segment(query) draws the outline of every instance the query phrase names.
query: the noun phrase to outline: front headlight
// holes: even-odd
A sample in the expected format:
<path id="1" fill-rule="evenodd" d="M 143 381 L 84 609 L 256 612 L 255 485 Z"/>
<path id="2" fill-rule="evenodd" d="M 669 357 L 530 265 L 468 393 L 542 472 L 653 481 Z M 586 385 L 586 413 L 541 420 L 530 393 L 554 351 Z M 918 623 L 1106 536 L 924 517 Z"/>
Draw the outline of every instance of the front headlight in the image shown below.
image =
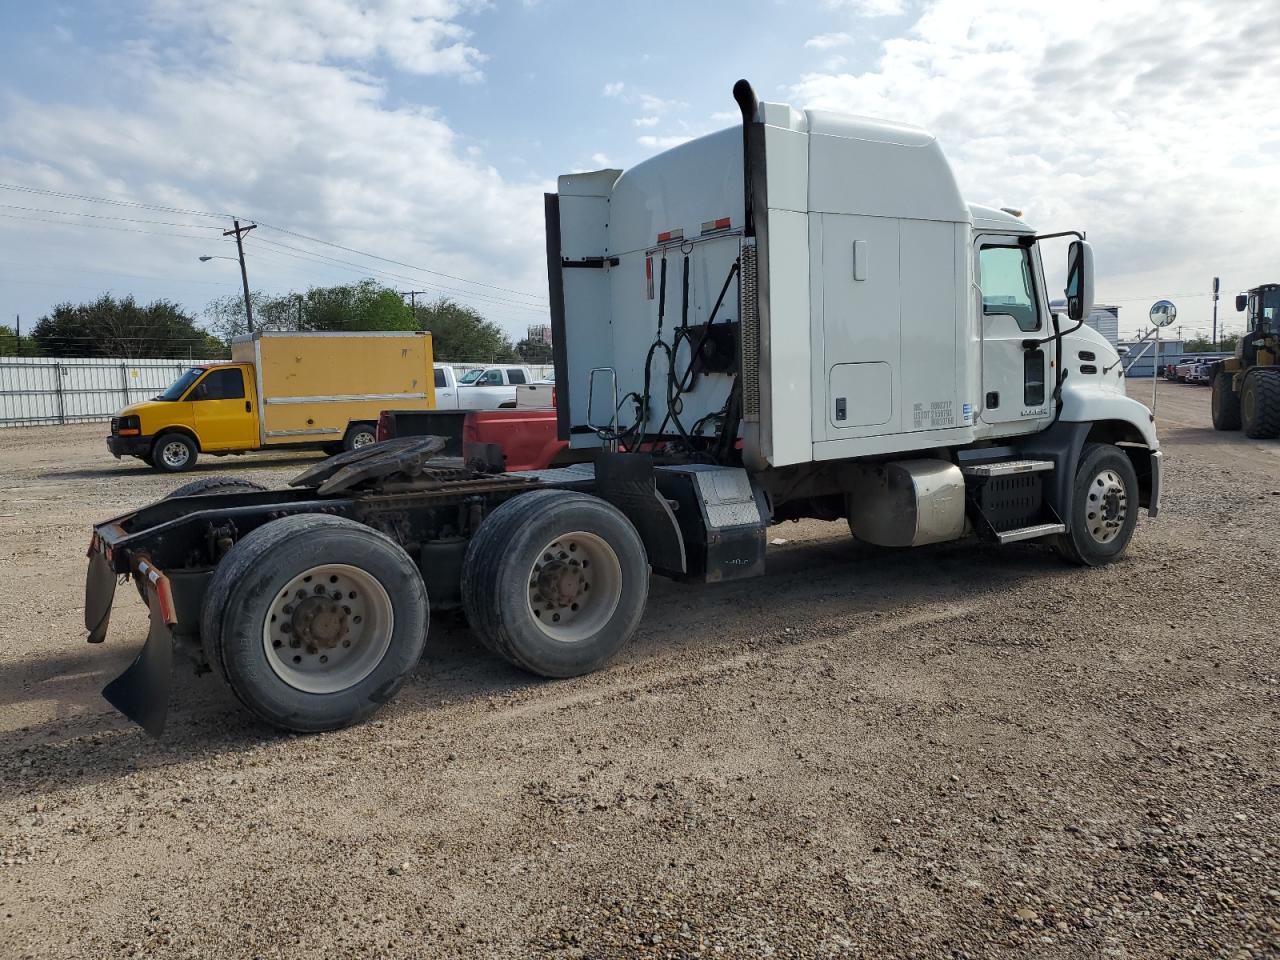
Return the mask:
<path id="1" fill-rule="evenodd" d="M 140 419 L 136 414 L 122 417 L 116 419 L 113 423 L 116 427 L 116 433 L 120 436 L 138 436 L 141 434 Z"/>

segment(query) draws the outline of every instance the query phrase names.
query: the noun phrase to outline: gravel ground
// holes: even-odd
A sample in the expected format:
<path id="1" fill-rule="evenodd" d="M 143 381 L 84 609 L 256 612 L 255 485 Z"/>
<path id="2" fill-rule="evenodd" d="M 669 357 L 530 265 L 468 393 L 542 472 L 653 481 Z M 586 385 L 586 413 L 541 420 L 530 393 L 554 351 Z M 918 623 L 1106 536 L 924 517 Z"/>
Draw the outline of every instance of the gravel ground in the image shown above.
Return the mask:
<path id="1" fill-rule="evenodd" d="M 420 672 L 372 723 L 317 737 L 282 736 L 256 726 L 212 680 L 180 673 L 168 734 L 156 743 L 109 710 L 97 691 L 133 657 L 147 631 L 142 606 L 121 590 L 107 644 L 86 646 L 79 618 L 88 524 L 155 498 L 181 483 L 106 455 L 99 425 L 0 432 L 0 957 L 1024 957 L 1280 956 L 1280 644 L 1276 639 L 1280 445 L 1209 430 L 1207 390 L 1172 384 L 1160 387 L 1168 486 L 1161 518 L 1142 522 L 1126 560 L 1104 570 L 1071 569 L 1034 544 L 998 550 L 964 543 L 896 553 L 855 546 L 841 525 L 806 522 L 775 527 L 766 579 L 704 588 L 657 581 L 636 640 L 607 671 L 558 683 L 533 679 L 486 655 L 458 623 L 435 623 Z M 210 469 L 279 484 L 315 458 L 269 456 L 210 462 Z"/>

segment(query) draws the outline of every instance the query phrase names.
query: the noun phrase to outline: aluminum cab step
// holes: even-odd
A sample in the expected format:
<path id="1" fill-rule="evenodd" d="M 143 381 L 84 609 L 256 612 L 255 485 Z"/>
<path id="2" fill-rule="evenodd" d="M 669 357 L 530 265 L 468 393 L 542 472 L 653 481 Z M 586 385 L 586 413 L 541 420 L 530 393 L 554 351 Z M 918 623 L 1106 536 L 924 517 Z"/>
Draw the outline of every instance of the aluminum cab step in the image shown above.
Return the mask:
<path id="1" fill-rule="evenodd" d="M 1018 459 L 965 465 L 961 467 L 962 472 L 966 477 L 986 478 L 1047 471 L 1055 469 L 1053 461 L 1046 460 Z"/>
<path id="2" fill-rule="evenodd" d="M 1066 532 L 1066 525 L 1060 522 L 1047 522 L 1010 530 L 996 532 L 997 541 L 1002 545 L 1019 541 L 1035 539 L 1046 536 L 1064 533 Z"/>

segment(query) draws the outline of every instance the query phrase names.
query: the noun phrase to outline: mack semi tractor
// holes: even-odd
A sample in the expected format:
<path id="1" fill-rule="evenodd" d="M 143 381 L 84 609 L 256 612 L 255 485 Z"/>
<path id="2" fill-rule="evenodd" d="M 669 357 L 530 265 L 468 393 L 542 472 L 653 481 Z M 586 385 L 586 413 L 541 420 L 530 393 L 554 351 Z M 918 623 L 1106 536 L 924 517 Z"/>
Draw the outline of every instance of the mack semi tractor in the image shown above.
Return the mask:
<path id="1" fill-rule="evenodd" d="M 326 460 L 280 491 L 219 480 L 99 524 L 92 533 L 86 600 L 89 641 L 104 640 L 116 581 L 131 578 L 150 607 L 151 632 L 135 663 L 103 691 L 109 701 L 156 735 L 163 729 L 175 649 L 226 682 L 249 710 L 270 724 L 294 731 L 324 731 L 360 721 L 392 697 L 422 656 L 430 612 L 458 605 L 487 650 L 536 675 L 565 678 L 601 668 L 628 642 L 643 614 L 651 575 L 711 583 L 765 575 L 768 526 L 801 517 L 841 522 L 860 541 L 896 549 L 970 538 L 1003 545 L 1032 541 L 1050 545 L 1072 564 L 1101 566 L 1123 555 L 1142 511 L 1157 514 L 1162 457 L 1149 410 L 1126 395 L 1117 353 L 1085 324 L 1095 289 L 1091 247 L 1079 232 L 1040 234 L 1011 212 L 965 203 L 936 138 L 909 125 L 760 102 L 744 80 L 734 89 L 743 123 L 668 150 L 632 168 L 562 176 L 544 202 L 559 436 L 591 461 L 555 469 L 494 473 L 436 454 L 445 441 L 418 437 L 390 440 Z M 1043 240 L 1067 237 L 1065 310 L 1052 310 L 1040 257 Z"/>

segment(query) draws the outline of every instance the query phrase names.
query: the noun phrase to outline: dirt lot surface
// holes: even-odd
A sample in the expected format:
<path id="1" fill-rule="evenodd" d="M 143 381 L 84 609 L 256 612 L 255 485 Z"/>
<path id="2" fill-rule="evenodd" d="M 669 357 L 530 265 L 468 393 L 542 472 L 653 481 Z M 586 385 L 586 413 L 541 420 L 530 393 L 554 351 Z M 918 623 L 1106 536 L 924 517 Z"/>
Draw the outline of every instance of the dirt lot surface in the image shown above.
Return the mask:
<path id="1" fill-rule="evenodd" d="M 1280 445 L 1210 431 L 1206 389 L 1165 384 L 1159 401 L 1167 468 L 1163 515 L 1141 523 L 1127 559 L 1105 570 L 1070 569 L 1043 547 L 989 548 L 963 543 L 898 553 L 855 546 L 842 525 L 807 522 L 776 527 L 765 580 L 701 588 L 657 581 L 637 639 L 607 671 L 560 683 L 529 678 L 486 654 L 458 623 L 435 622 L 419 674 L 372 723 L 327 736 L 284 737 L 255 724 L 216 682 L 180 669 L 168 734 L 157 743 L 109 710 L 98 690 L 133 658 L 147 630 L 142 605 L 121 589 L 107 644 L 82 642 L 82 579 L 89 524 L 157 497 L 181 483 L 106 455 L 99 425 L 0 432 L 0 957 L 830 957 L 1259 957 L 1280 955 L 1280 605 Z M 208 469 L 280 484 L 314 457 L 209 461 Z"/>

